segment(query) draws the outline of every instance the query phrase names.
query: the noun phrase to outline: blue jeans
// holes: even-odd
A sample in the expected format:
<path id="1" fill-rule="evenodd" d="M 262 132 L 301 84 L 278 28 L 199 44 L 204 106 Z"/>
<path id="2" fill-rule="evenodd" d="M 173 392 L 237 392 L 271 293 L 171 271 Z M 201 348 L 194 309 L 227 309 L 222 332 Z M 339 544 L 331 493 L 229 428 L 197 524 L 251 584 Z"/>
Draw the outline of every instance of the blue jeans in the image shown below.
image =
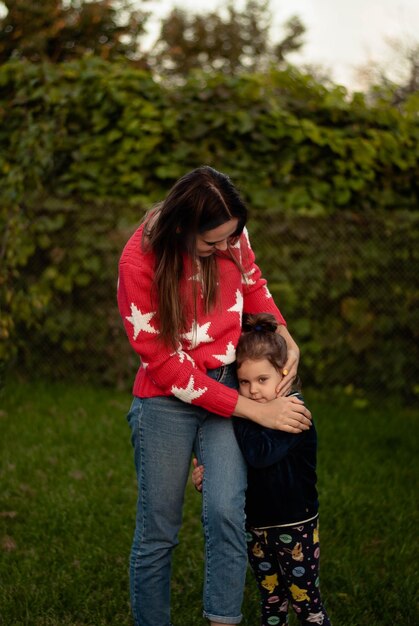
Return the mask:
<path id="1" fill-rule="evenodd" d="M 205 573 L 203 597 L 205 617 L 212 621 L 229 624 L 240 622 L 247 561 L 244 516 L 246 480 L 246 466 L 236 441 L 231 420 L 213 414 L 172 397 L 135 398 L 127 418 L 131 428 L 139 493 L 137 507 L 136 526 L 130 560 L 130 593 L 135 626 L 170 626 L 170 594 L 171 554 L 178 541 L 178 533 L 181 525 L 184 491 L 189 475 L 192 452 L 196 453 L 200 462 L 205 465 L 202 518 L 205 540 Z M 227 366 L 208 371 L 208 375 L 231 387 L 237 386 L 234 366 Z"/>

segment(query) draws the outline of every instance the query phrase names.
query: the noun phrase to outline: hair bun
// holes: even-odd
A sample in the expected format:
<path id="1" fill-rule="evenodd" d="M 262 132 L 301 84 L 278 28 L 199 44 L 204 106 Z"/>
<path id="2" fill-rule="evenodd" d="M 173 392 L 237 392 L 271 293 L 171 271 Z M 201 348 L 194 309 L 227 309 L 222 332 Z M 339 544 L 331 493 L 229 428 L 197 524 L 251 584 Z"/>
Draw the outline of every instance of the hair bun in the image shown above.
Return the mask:
<path id="1" fill-rule="evenodd" d="M 278 327 L 278 323 L 276 319 L 272 314 L 268 313 L 261 313 L 257 314 L 245 314 L 243 317 L 242 327 L 244 332 L 253 332 L 268 333 L 270 332 L 275 333 Z"/>

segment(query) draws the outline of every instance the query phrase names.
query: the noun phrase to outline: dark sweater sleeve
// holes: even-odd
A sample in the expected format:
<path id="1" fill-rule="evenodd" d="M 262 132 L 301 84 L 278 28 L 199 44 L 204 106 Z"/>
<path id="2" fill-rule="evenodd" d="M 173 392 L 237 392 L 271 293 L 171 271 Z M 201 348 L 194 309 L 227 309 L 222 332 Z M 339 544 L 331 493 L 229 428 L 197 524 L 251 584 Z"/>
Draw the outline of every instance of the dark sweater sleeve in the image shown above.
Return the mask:
<path id="1" fill-rule="evenodd" d="M 261 468 L 268 467 L 282 460 L 298 442 L 298 438 L 301 437 L 302 433 L 296 434 L 273 429 L 265 428 L 254 422 L 240 418 L 234 418 L 234 424 L 235 434 L 240 448 L 247 463 L 254 468 Z M 299 394 L 297 397 L 302 398 Z"/>

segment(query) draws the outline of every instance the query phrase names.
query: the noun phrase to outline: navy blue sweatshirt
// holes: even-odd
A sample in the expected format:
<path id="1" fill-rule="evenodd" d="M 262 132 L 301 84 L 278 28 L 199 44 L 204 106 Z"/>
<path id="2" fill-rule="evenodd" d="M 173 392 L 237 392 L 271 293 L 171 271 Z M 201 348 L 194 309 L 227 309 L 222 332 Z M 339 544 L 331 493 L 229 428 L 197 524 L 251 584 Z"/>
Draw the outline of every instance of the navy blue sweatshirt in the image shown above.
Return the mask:
<path id="1" fill-rule="evenodd" d="M 262 427 L 254 422 L 234 417 L 234 427 L 237 440 L 248 465 L 248 485 L 246 495 L 246 524 L 256 528 L 295 524 L 312 518 L 318 513 L 318 496 L 316 486 L 316 466 L 317 436 L 314 424 L 309 429 L 299 434 L 294 434 Z M 292 393 L 301 399 L 301 395 Z"/>

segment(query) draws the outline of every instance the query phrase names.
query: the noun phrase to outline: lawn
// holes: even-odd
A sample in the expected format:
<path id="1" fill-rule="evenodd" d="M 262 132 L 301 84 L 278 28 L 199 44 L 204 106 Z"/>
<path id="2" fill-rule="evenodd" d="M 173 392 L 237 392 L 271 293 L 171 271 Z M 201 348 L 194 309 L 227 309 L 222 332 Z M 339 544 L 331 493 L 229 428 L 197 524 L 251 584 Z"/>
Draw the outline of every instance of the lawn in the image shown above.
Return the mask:
<path id="1" fill-rule="evenodd" d="M 125 417 L 130 400 L 126 393 L 60 384 L 9 384 L 0 396 L 1 465 L 0 472 L 0 623 L 6 626 L 75 626 L 130 625 L 127 565 L 133 527 L 136 491 L 129 432 Z M 306 398 L 316 420 L 320 438 L 318 475 L 321 502 L 322 590 L 333 626 L 412 626 L 417 623 L 419 578 L 417 528 L 418 465 L 417 460 L 418 411 L 387 402 L 356 408 L 349 398 L 319 396 L 307 391 Z M 204 626 L 207 622 L 201 617 L 202 543 L 200 520 L 200 497 L 189 484 L 186 495 L 184 523 L 175 556 L 172 597 L 174 626 Z M 258 599 L 250 573 L 247 582 L 243 625 L 258 626 Z"/>

